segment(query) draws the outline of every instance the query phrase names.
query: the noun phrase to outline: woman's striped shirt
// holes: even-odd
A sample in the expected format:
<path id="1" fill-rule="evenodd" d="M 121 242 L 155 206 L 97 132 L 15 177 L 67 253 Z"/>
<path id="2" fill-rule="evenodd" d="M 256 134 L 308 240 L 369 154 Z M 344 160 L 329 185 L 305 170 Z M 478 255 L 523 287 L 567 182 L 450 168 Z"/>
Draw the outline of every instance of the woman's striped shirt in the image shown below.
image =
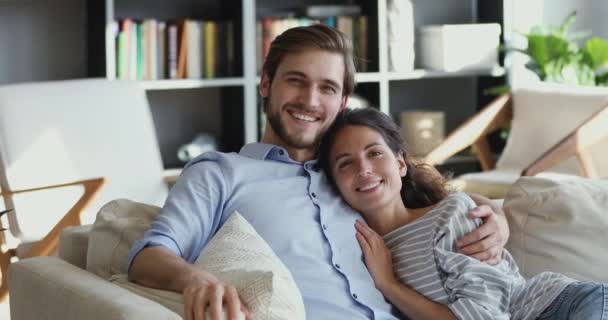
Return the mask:
<path id="1" fill-rule="evenodd" d="M 446 305 L 460 319 L 534 319 L 540 315 L 568 284 L 575 281 L 560 274 L 543 272 L 527 280 L 520 275 L 518 268 L 510 254 L 505 249 L 501 262 L 497 265 L 491 266 L 475 259 L 455 252 L 455 241 L 476 228 L 481 224 L 481 220 L 468 218 L 466 214 L 477 205 L 465 193 L 457 192 L 451 194 L 422 217 L 387 234 L 384 238 L 386 244 L 392 253 L 394 270 L 400 281 L 433 301 Z"/>

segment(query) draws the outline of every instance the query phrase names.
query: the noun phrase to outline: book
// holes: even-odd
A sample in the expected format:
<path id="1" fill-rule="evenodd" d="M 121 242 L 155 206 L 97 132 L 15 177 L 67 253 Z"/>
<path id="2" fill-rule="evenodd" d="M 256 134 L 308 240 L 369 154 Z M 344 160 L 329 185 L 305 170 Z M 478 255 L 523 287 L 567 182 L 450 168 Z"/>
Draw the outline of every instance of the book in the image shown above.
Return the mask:
<path id="1" fill-rule="evenodd" d="M 128 64 L 127 55 L 127 33 L 122 30 L 119 30 L 116 41 L 116 79 L 127 79 L 127 62 Z"/>
<path id="2" fill-rule="evenodd" d="M 361 16 L 358 18 L 359 22 L 359 43 L 358 43 L 360 58 L 359 56 L 360 66 L 360 72 L 367 72 L 368 70 L 369 55 L 368 52 L 368 20 L 367 16 Z"/>
<path id="3" fill-rule="evenodd" d="M 167 34 L 166 36 L 167 30 L 167 26 L 165 22 L 158 22 L 157 29 L 157 51 L 158 55 L 157 60 L 157 68 L 156 79 L 163 79 L 167 77 L 167 73 L 166 69 L 167 63 Z"/>
<path id="4" fill-rule="evenodd" d="M 177 75 L 177 79 L 186 79 L 187 48 L 188 40 L 187 31 L 188 31 L 187 27 L 186 20 L 179 21 L 178 28 L 179 37 L 178 48 Z"/>
<path id="5" fill-rule="evenodd" d="M 135 53 L 136 52 L 135 56 L 136 56 L 135 62 L 136 68 L 136 75 L 135 80 L 143 80 L 144 61 L 143 63 L 144 50 L 144 46 L 143 27 L 141 23 L 138 23 L 134 25 L 136 27 L 135 31 L 136 37 L 135 35 L 137 45 Z"/>
<path id="6" fill-rule="evenodd" d="M 205 36 L 204 34 L 205 44 L 204 54 L 205 62 L 205 78 L 216 78 L 216 51 L 217 37 L 216 22 L 212 21 L 208 21 L 204 23 L 204 28 Z"/>
<path id="7" fill-rule="evenodd" d="M 189 79 L 198 79 L 202 78 L 202 67 L 203 63 L 202 54 L 202 36 L 201 27 L 203 22 L 189 20 L 186 21 L 187 35 L 187 48 L 186 69 L 187 67 L 186 76 Z"/>
<path id="8" fill-rule="evenodd" d="M 170 79 L 178 79 L 178 26 L 172 22 L 168 27 L 167 36 L 167 77 Z"/>

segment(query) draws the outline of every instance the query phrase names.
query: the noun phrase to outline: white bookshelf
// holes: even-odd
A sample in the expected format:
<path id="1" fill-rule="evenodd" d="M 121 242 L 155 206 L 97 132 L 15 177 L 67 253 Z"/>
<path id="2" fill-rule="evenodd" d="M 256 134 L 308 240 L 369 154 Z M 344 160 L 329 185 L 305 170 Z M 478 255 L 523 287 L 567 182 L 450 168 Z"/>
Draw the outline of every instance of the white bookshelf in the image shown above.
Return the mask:
<path id="1" fill-rule="evenodd" d="M 177 96 L 189 90 L 195 90 L 201 98 L 192 98 L 190 94 L 184 93 L 196 104 L 201 103 L 201 117 L 206 117 L 206 103 L 226 104 L 219 99 L 207 99 L 207 95 L 222 96 L 222 90 L 233 90 L 224 95 L 233 96 L 235 100 L 225 105 L 215 106 L 215 109 L 230 111 L 224 118 L 234 118 L 242 130 L 242 136 L 236 139 L 241 143 L 258 141 L 259 127 L 259 104 L 258 89 L 259 77 L 256 64 L 256 21 L 259 17 L 257 13 L 275 7 L 280 9 L 289 6 L 293 7 L 309 3 L 302 0 L 287 3 L 275 0 L 243 0 L 227 1 L 237 6 L 222 5 L 227 0 L 186 0 L 159 2 L 153 2 L 158 9 L 150 9 L 147 0 L 105 0 L 105 68 L 107 77 L 113 80 L 116 63 L 114 57 L 115 47 L 111 25 L 117 19 L 125 17 L 125 13 L 138 12 L 131 9 L 140 2 L 146 13 L 152 12 L 152 19 L 156 10 L 159 17 L 166 17 L 175 4 L 203 4 L 215 9 L 217 15 L 227 15 L 231 17 L 239 17 L 234 26 L 240 26 L 240 37 L 234 40 L 240 42 L 242 51 L 236 55 L 242 59 L 242 68 L 237 76 L 228 78 L 140 81 L 143 87 L 150 92 L 148 96 L 153 106 L 158 96 L 166 100 L 165 96 L 175 94 L 175 104 L 182 104 Z M 428 97 L 411 94 L 423 82 L 424 91 L 453 90 L 457 92 L 467 91 L 465 97 L 477 95 L 478 91 L 476 79 L 480 77 L 501 77 L 505 75 L 505 68 L 499 67 L 488 70 L 467 70 L 452 72 L 446 72 L 416 69 L 410 72 L 402 73 L 391 72 L 388 68 L 387 21 L 387 0 L 361 1 L 320 1 L 314 3 L 339 4 L 358 4 L 367 9 L 361 14 L 370 15 L 369 44 L 370 57 L 378 59 L 372 63 L 375 67 L 368 72 L 356 74 L 357 88 L 355 93 L 369 99 L 371 103 L 382 111 L 396 117 L 410 106 L 418 108 Z M 415 7 L 415 22 L 418 18 L 417 26 L 428 24 L 447 23 L 475 23 L 478 2 L 496 0 L 453 0 L 447 7 L 444 0 L 426 0 L 413 2 Z M 471 110 L 477 108 L 476 98 L 467 99 L 455 102 L 449 112 L 458 114 L 462 112 L 468 116 L 472 114 Z M 437 81 L 441 89 L 435 90 L 433 81 Z M 178 12 L 174 18 L 181 18 L 186 13 Z M 467 107 L 461 111 L 457 110 L 466 103 Z M 183 125 L 174 125 L 176 130 L 180 130 Z M 467 82 L 466 88 L 458 87 Z M 241 10 L 233 14 L 232 10 Z M 162 117 L 155 120 L 164 121 Z"/>

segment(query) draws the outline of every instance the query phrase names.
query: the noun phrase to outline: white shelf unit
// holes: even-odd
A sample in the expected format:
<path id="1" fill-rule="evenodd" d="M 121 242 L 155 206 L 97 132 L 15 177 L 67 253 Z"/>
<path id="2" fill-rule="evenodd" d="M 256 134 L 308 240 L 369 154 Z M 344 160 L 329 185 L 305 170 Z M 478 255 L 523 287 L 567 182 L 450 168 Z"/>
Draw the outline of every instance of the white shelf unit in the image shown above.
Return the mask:
<path id="1" fill-rule="evenodd" d="M 258 87 L 259 77 L 256 64 L 256 20 L 260 18 L 259 13 L 275 8 L 279 10 L 312 4 L 313 1 L 241 0 L 222 1 L 218 0 L 105 0 L 105 76 L 112 80 L 116 64 L 114 57 L 115 46 L 111 24 L 116 20 L 138 11 L 134 8 L 141 6 L 146 15 L 131 17 L 136 19 L 151 18 L 207 18 L 198 16 L 187 16 L 188 12 L 171 10 L 175 7 L 205 6 L 221 11 L 214 15 L 227 15 L 238 20 L 233 24 L 241 30 L 236 40 L 241 44 L 238 55 L 242 68 L 237 77 L 210 79 L 140 81 L 147 91 L 151 104 L 163 114 L 155 117 L 158 136 L 163 136 L 168 131 L 181 130 L 189 124 L 158 125 L 158 121 L 162 122 L 169 117 L 167 108 L 171 108 L 169 101 L 181 105 L 180 95 L 188 96 L 191 102 L 201 106 L 185 108 L 190 111 L 197 108 L 200 117 L 219 116 L 223 118 L 232 118 L 238 137 L 231 137 L 231 146 L 222 151 L 238 151 L 237 145 L 257 141 L 259 137 L 259 106 Z M 499 66 L 491 70 L 476 70 L 452 72 L 445 72 L 417 69 L 406 74 L 388 71 L 387 24 L 387 0 L 345 0 L 341 1 L 314 1 L 314 4 L 359 4 L 363 9 L 362 14 L 370 15 L 369 46 L 372 67 L 369 72 L 355 74 L 358 85 L 356 92 L 384 112 L 393 115 L 396 120 L 400 112 L 411 109 L 442 107 L 448 114 L 448 131 L 464 118 L 470 116 L 479 106 L 478 78 L 504 77 L 505 69 Z M 478 7 L 492 2 L 503 7 L 505 0 L 427 0 L 413 1 L 416 26 L 444 23 L 470 23 L 477 22 Z M 165 166 L 176 166 L 175 160 L 166 160 L 168 154 L 177 153 L 177 145 L 189 142 L 185 132 L 180 141 L 175 140 L 160 142 Z M 439 91 L 444 98 L 456 93 L 451 105 L 447 106 L 432 99 Z M 213 105 L 214 115 L 207 115 L 206 109 L 212 102 L 220 106 Z M 217 129 L 224 132 L 222 139 L 234 133 L 224 129 Z M 222 100 L 221 96 L 231 96 L 230 103 Z M 450 114 L 457 114 L 456 120 L 449 120 Z M 425 91 L 427 95 L 420 95 L 418 91 Z M 179 107 L 173 112 L 180 112 Z"/>

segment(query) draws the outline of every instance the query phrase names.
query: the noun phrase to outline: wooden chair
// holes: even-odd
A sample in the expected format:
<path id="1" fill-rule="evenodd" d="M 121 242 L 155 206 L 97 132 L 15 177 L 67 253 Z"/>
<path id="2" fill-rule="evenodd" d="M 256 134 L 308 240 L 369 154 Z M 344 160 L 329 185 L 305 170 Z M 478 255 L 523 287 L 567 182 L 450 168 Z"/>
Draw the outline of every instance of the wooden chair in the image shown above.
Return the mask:
<path id="1" fill-rule="evenodd" d="M 483 172 L 462 175 L 452 183 L 464 191 L 478 193 L 494 198 L 503 198 L 511 184 L 521 175 L 535 175 L 540 173 L 557 178 L 567 178 L 569 174 L 593 177 L 608 175 L 608 93 L 608 88 L 598 88 L 574 87 L 549 84 L 544 84 L 537 87 L 516 89 L 513 93 L 500 96 L 447 137 L 444 142 L 435 148 L 424 158 L 428 164 L 439 164 L 455 154 L 470 146 L 475 146 Z M 488 146 L 487 135 L 511 123 L 511 130 L 504 151 L 497 161 Z"/>
<path id="2" fill-rule="evenodd" d="M 22 259 L 38 256 L 43 256 L 51 254 L 57 249 L 60 232 L 67 227 L 81 225 L 81 216 L 85 208 L 89 205 L 105 183 L 105 178 L 98 178 L 69 183 L 43 187 L 11 191 L 6 184 L 6 179 L 2 179 L 0 173 L 0 180 L 3 190 L 0 194 L 2 196 L 5 206 L 12 208 L 2 211 L 2 215 L 6 214 L 9 220 L 17 221 L 16 217 L 18 210 L 13 209 L 13 203 L 12 199 L 14 195 L 80 185 L 84 188 L 83 194 L 58 223 L 54 225 L 50 231 L 40 240 L 33 243 L 24 242 L 20 243 L 18 247 L 10 248 L 6 243 L 7 238 L 3 233 L 9 229 L 3 228 L 2 221 L 0 221 L 0 229 L 2 229 L 2 233 L 0 233 L 0 269 L 1 273 L 0 298 L 0 302 L 5 298 L 8 291 L 8 268 L 9 264 L 14 257 Z M 24 246 L 28 248 L 18 257 L 19 246 Z M 14 230 L 18 230 L 19 226 L 14 224 Z"/>
<path id="3" fill-rule="evenodd" d="M 92 223 L 99 208 L 110 200 L 122 198 L 158 205 L 163 203 L 167 193 L 167 187 L 163 180 L 163 168 L 154 127 L 145 92 L 138 83 L 93 79 L 21 84 L 0 87 L 0 190 L 5 209 L 11 209 L 0 222 L 9 229 L 0 233 L 0 268 L 2 280 L 0 300 L 7 294 L 7 268 L 11 260 L 53 254 L 57 247 L 60 231 L 69 226 Z"/>

